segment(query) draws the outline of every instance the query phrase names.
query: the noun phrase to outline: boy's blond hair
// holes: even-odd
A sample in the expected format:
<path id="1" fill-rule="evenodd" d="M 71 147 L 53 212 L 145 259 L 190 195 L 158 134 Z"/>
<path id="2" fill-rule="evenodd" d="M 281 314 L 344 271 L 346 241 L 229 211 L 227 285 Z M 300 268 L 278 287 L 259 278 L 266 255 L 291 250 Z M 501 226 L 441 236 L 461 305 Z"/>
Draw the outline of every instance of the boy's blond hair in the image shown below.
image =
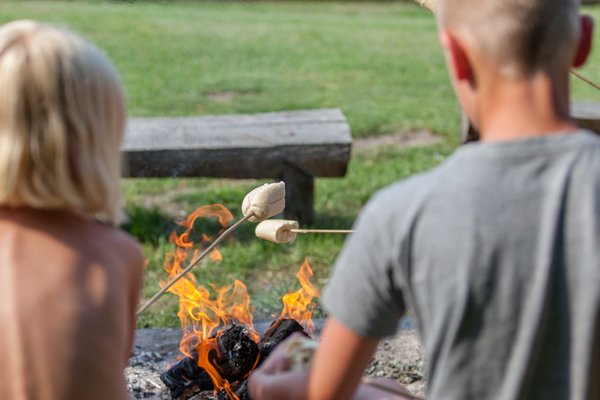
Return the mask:
<path id="1" fill-rule="evenodd" d="M 496 64 L 505 75 L 516 77 L 521 76 L 530 76 L 539 71 L 551 72 L 557 69 L 564 69 L 570 67 L 575 51 L 575 45 L 579 34 L 578 13 L 579 0 L 436 0 L 435 7 L 440 27 L 451 28 L 465 33 L 465 37 L 487 57 Z"/>
<path id="2" fill-rule="evenodd" d="M 67 30 L 31 21 L 16 21 L 0 27 L 0 87 L 2 91 L 0 98 L 0 204 L 15 207 L 70 210 L 84 216 L 103 220 L 115 224 L 121 219 L 120 196 L 121 157 L 120 150 L 126 114 L 123 90 L 116 70 L 104 54 L 92 44 Z"/>

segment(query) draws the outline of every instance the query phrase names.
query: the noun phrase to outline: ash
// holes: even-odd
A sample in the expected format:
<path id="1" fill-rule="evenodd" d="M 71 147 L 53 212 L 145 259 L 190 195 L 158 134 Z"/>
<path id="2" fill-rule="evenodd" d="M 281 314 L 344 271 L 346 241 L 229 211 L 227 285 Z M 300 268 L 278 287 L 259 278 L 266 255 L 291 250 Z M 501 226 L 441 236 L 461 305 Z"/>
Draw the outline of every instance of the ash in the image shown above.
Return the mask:
<path id="1" fill-rule="evenodd" d="M 128 391 L 131 399 L 141 399 L 172 400 L 169 391 L 164 385 L 160 379 L 160 374 L 166 370 L 177 358 L 179 354 L 178 347 L 179 340 L 181 339 L 181 331 L 177 329 L 140 329 L 136 331 L 136 335 L 133 353 L 125 372 Z"/>
<path id="2" fill-rule="evenodd" d="M 178 347 L 182 332 L 178 329 L 161 329 L 137 329 L 133 354 L 125 371 L 127 386 L 131 399 L 172 400 L 169 392 L 160 379 L 160 375 L 176 362 L 179 355 Z M 423 355 L 420 340 L 414 329 L 402 326 L 397 335 L 381 342 L 373 360 L 366 373 L 371 376 L 392 378 L 403 384 L 413 393 L 421 396 L 425 396 L 425 383 L 423 375 Z M 211 392 L 202 392 L 189 400 L 215 400 Z M 262 334 L 271 323 L 267 322 L 254 324 L 257 331 Z M 316 337 L 322 326 L 322 321 L 316 321 L 317 332 Z"/>

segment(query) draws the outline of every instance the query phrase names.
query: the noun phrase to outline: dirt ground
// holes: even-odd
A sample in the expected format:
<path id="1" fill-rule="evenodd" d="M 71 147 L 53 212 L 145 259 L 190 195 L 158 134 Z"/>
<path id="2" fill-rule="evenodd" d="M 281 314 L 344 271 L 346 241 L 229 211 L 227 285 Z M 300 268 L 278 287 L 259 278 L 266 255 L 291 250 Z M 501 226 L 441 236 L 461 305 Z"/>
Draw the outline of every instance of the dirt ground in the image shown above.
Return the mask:
<path id="1" fill-rule="evenodd" d="M 127 384 L 131 399 L 141 399 L 162 400 L 171 399 L 169 392 L 160 379 L 160 374 L 176 361 L 178 354 L 178 347 L 181 334 L 178 329 L 158 328 L 160 329 L 141 329 L 137 331 L 133 355 L 126 370 Z M 366 371 L 368 375 L 372 376 L 392 378 L 403 384 L 414 394 L 425 396 L 425 384 L 423 374 L 423 357 L 421 344 L 415 330 L 406 325 L 393 337 L 382 341 L 372 363 Z M 256 329 L 260 333 L 267 329 L 269 322 L 255 324 Z M 192 399 L 212 399 L 211 393 L 204 393 Z M 316 321 L 317 335 L 322 325 L 322 321 Z"/>

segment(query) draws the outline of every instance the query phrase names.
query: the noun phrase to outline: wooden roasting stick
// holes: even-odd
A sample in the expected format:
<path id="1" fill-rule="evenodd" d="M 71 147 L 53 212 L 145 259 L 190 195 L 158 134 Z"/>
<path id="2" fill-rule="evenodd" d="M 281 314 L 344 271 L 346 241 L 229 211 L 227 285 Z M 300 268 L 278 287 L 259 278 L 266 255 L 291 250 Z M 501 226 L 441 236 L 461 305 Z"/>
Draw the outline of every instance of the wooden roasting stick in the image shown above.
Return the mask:
<path id="1" fill-rule="evenodd" d="M 307 234 L 311 233 L 332 234 L 349 234 L 354 232 L 354 230 L 331 229 L 330 229 L 291 229 L 290 232 Z"/>
<path id="2" fill-rule="evenodd" d="M 570 71 L 572 75 L 578 78 L 584 82 L 598 90 L 600 90 L 600 85 L 599 85 L 596 83 L 585 77 L 575 70 L 576 69 L 571 68 Z"/>
<path id="3" fill-rule="evenodd" d="M 255 189 L 246 195 L 242 204 L 242 212 L 245 216 L 239 220 L 218 236 L 212 244 L 208 247 L 195 259 L 191 263 L 164 286 L 137 311 L 136 316 L 140 315 L 154 303 L 171 287 L 180 279 L 189 272 L 203 259 L 214 250 L 215 247 L 228 237 L 242 224 L 247 221 L 258 222 L 282 212 L 285 206 L 285 186 L 283 182 L 266 184 Z"/>
<path id="4" fill-rule="evenodd" d="M 584 76 L 575 70 L 575 68 L 571 68 L 570 73 L 577 78 L 594 88 L 600 91 L 600 85 L 599 85 L 588 78 Z M 434 5 L 436 0 L 415 0 L 418 4 L 426 8 L 433 13 L 435 13 L 435 9 Z"/>

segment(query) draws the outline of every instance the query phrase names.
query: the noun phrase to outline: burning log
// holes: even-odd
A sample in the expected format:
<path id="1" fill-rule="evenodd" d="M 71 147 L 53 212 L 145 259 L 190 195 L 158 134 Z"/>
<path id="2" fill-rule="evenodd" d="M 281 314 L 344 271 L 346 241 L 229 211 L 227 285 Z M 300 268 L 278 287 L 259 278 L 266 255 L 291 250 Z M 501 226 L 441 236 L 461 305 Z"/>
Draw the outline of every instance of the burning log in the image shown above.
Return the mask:
<path id="1" fill-rule="evenodd" d="M 277 318 L 267 330 L 261 339 L 258 345 L 258 348 L 260 352 L 260 358 L 257 366 L 261 364 L 278 345 L 294 333 L 297 332 L 309 337 L 302 326 L 296 320 L 283 318 Z M 235 394 L 239 400 L 250 400 L 247 385 L 247 379 L 245 379 L 238 383 L 234 389 Z M 222 391 L 217 394 L 217 400 L 231 400 L 225 392 Z"/>
<path id="2" fill-rule="evenodd" d="M 267 329 L 258 346 L 261 357 L 259 364 L 270 355 L 269 354 L 283 341 L 296 332 L 299 332 L 308 337 L 308 335 L 300 323 L 293 319 L 279 318 L 271 324 L 271 326 Z"/>
<path id="3" fill-rule="evenodd" d="M 170 391 L 172 399 L 181 398 L 186 399 L 201 391 L 213 389 L 213 383 L 208 374 L 205 370 L 198 367 L 198 355 L 195 349 L 192 353 L 192 358 L 186 357 L 178 362 L 160 376 L 162 381 Z"/>
<path id="4" fill-rule="evenodd" d="M 259 347 L 252 339 L 247 329 L 239 325 L 232 325 L 220 334 L 217 339 L 219 356 L 215 359 L 215 366 L 221 376 L 230 382 L 239 381 L 248 375 L 256 365 L 259 354 Z"/>
<path id="5" fill-rule="evenodd" d="M 258 345 L 252 340 L 249 332 L 245 327 L 238 325 L 231 325 L 216 336 L 217 350 L 211 350 L 210 362 L 221 377 L 231 383 L 237 383 L 233 388 L 235 394 L 239 400 L 249 399 L 245 379 L 272 351 L 275 347 L 295 332 L 299 332 L 308 337 L 302 326 L 295 320 L 291 319 L 279 318 L 270 325 Z M 208 373 L 198 365 L 198 353 L 194 350 L 191 357 L 182 359 L 161 375 L 161 379 L 169 389 L 173 399 L 187 399 L 200 392 L 215 389 Z M 218 400 L 230 398 L 225 391 L 218 391 L 217 396 Z"/>
<path id="6" fill-rule="evenodd" d="M 258 345 L 252 340 L 249 332 L 245 327 L 238 325 L 231 325 L 217 335 L 217 351 L 211 350 L 211 357 L 210 361 L 221 377 L 230 382 L 236 382 L 247 376 L 255 366 L 259 355 Z M 170 389 L 172 399 L 182 398 L 186 399 L 201 391 L 211 390 L 215 387 L 209 375 L 198 363 L 198 353 L 194 350 L 191 358 L 187 356 L 161 375 L 161 380 Z"/>
<path id="7" fill-rule="evenodd" d="M 247 386 L 247 379 L 245 379 L 238 383 L 234 388 L 234 393 L 238 400 L 250 400 L 250 398 Z M 231 400 L 228 394 L 224 391 L 219 391 L 216 396 L 216 400 Z"/>

